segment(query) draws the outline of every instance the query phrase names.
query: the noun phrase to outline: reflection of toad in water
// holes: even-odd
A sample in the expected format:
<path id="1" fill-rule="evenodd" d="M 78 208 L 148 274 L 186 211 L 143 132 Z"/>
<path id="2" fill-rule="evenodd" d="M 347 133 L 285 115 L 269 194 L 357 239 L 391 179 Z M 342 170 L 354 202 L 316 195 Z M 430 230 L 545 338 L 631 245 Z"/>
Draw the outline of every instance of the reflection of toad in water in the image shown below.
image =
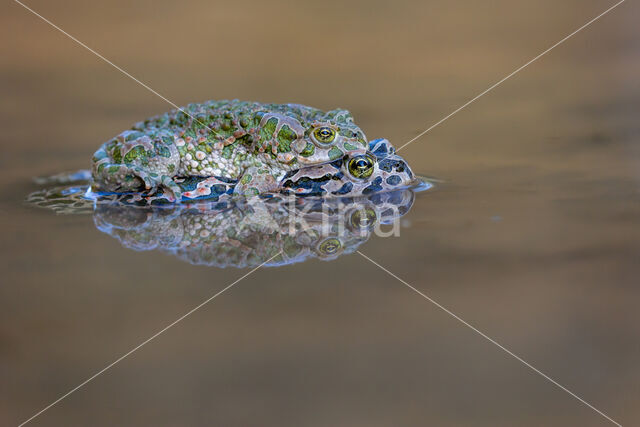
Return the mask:
<path id="1" fill-rule="evenodd" d="M 98 229 L 118 239 L 126 247 L 137 250 L 160 250 L 174 254 L 189 263 L 222 267 L 249 267 L 259 265 L 277 254 L 282 253 L 267 264 L 273 266 L 289 264 L 303 261 L 309 257 L 332 260 L 344 253 L 352 252 L 368 239 L 380 224 L 391 224 L 409 210 L 414 200 L 413 192 L 409 190 L 379 194 L 374 198 L 316 200 L 295 198 L 252 199 L 227 204 L 219 209 L 211 209 L 201 206 L 178 206 L 174 208 L 133 209 L 127 206 L 98 205 L 93 217 Z"/>
<path id="2" fill-rule="evenodd" d="M 97 229 L 118 239 L 124 247 L 140 251 L 158 250 L 170 253 L 191 264 L 239 268 L 257 266 L 282 252 L 265 265 L 277 266 L 301 262 L 309 258 L 332 260 L 344 254 L 353 252 L 383 225 L 390 224 L 396 229 L 399 220 L 411 207 L 415 198 L 414 189 L 404 189 L 357 197 L 327 198 L 303 198 L 292 196 L 279 196 L 267 198 L 233 199 L 213 201 L 205 200 L 188 203 L 159 206 L 138 206 L 122 203 L 109 197 L 87 199 L 84 195 L 85 187 L 58 187 L 33 193 L 29 198 L 30 203 L 54 209 L 59 213 L 87 213 L 92 211 Z"/>

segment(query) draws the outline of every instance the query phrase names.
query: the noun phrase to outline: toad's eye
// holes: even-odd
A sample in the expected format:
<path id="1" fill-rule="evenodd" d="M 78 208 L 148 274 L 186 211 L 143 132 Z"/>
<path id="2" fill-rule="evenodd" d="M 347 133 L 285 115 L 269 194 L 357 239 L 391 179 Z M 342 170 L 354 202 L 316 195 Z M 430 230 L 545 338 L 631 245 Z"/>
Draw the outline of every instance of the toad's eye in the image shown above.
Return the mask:
<path id="1" fill-rule="evenodd" d="M 376 211 L 368 207 L 364 208 L 364 207 L 356 210 L 351 214 L 349 224 L 351 229 L 358 231 L 358 230 L 362 231 L 370 229 L 376 224 L 377 216 Z"/>
<path id="2" fill-rule="evenodd" d="M 322 126 L 313 130 L 313 138 L 317 143 L 325 145 L 331 143 L 335 140 L 336 136 L 336 132 L 333 128 L 326 126 Z"/>
<path id="3" fill-rule="evenodd" d="M 333 255 L 340 251 L 342 245 L 339 239 L 330 237 L 324 240 L 319 244 L 317 248 L 319 253 L 322 255 L 328 256 Z"/>
<path id="4" fill-rule="evenodd" d="M 372 156 L 368 154 L 354 156 L 348 160 L 348 167 L 347 167 L 349 174 L 358 179 L 365 179 L 369 178 L 372 174 L 374 170 L 374 160 Z"/>

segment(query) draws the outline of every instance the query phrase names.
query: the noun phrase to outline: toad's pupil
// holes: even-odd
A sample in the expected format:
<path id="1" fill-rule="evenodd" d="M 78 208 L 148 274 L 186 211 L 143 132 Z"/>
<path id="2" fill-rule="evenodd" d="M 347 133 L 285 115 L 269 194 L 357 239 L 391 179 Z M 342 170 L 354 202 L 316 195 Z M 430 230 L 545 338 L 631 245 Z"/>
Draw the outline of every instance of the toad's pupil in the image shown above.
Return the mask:
<path id="1" fill-rule="evenodd" d="M 358 159 L 354 162 L 353 166 L 355 170 L 359 172 L 364 172 L 371 167 L 369 161 L 366 160 L 368 159 Z"/>

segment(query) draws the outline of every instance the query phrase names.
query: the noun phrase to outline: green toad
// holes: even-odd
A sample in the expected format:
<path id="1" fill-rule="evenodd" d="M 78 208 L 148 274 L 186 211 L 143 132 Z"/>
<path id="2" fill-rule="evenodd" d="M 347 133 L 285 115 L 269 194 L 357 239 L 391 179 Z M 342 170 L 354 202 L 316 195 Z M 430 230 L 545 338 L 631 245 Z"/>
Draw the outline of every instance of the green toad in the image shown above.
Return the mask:
<path id="1" fill-rule="evenodd" d="M 174 200 L 180 200 L 182 193 L 174 178 L 215 176 L 239 181 L 234 188 L 234 194 L 253 195 L 277 190 L 279 181 L 288 173 L 305 167 L 325 164 L 352 154 L 366 151 L 368 145 L 364 134 L 347 110 L 337 109 L 326 112 L 298 104 L 266 104 L 234 100 L 230 101 L 211 101 L 195 104 L 147 119 L 103 144 L 93 156 L 92 170 L 93 188 L 97 191 L 122 193 L 146 190 L 156 191 L 160 188 Z"/>

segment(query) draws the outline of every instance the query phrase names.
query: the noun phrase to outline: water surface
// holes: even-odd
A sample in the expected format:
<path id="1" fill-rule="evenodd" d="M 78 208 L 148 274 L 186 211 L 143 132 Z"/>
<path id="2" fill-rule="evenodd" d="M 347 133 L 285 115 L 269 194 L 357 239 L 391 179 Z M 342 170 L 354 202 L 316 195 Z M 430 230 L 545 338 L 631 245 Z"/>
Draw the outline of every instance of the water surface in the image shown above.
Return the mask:
<path id="1" fill-rule="evenodd" d="M 401 151 L 415 171 L 444 180 L 432 191 L 420 195 L 403 219 L 401 236 L 369 239 L 358 249 L 625 426 L 638 424 L 640 392 L 640 292 L 639 113 L 640 107 L 639 4 L 627 2 Z M 607 425 L 605 419 L 406 287 L 355 252 L 327 262 L 316 258 L 286 266 L 262 268 L 34 420 L 33 425 L 413 425 Z M 33 0 L 30 6 L 179 105 L 211 98 L 303 103 L 321 108 L 348 107 L 369 138 L 386 137 L 397 147 L 610 6 L 600 1 L 514 3 L 510 2 L 331 2 L 311 5 L 283 2 L 192 3 L 111 2 L 100 6 L 73 1 L 60 5 Z M 24 204 L 25 196 L 38 188 L 31 177 L 86 167 L 97 145 L 139 120 L 170 106 L 12 2 L 2 6 L 1 99 L 0 211 L 2 271 L 0 293 L 0 424 L 15 426 L 250 270 L 194 265 L 162 251 L 132 251 L 95 227 L 92 215 L 59 215 Z"/>

